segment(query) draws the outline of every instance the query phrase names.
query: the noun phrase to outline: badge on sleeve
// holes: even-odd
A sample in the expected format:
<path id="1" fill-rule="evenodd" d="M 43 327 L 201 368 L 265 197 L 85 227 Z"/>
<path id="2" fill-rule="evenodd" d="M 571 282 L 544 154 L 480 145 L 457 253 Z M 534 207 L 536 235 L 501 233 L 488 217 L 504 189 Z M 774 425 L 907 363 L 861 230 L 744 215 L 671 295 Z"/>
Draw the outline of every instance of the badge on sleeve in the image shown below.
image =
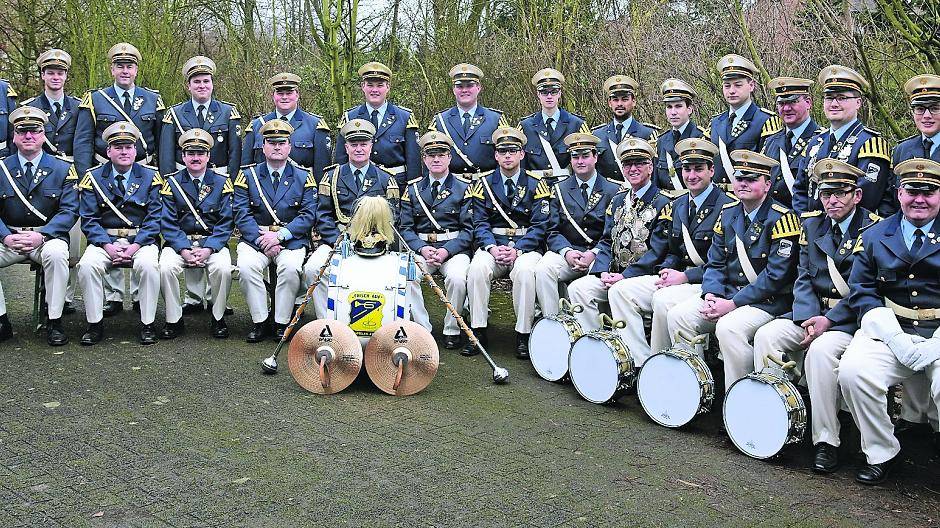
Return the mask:
<path id="1" fill-rule="evenodd" d="M 548 201 L 547 200 L 543 200 L 541 207 L 541 214 L 546 215 L 548 215 L 550 211 L 550 205 Z"/>
<path id="2" fill-rule="evenodd" d="M 793 242 L 790 240 L 781 240 L 777 252 L 778 256 L 785 258 L 789 258 L 792 252 Z"/>
<path id="3" fill-rule="evenodd" d="M 872 162 L 867 165 L 865 177 L 867 180 L 873 183 L 877 183 L 880 170 L 880 167 L 876 163 Z"/>

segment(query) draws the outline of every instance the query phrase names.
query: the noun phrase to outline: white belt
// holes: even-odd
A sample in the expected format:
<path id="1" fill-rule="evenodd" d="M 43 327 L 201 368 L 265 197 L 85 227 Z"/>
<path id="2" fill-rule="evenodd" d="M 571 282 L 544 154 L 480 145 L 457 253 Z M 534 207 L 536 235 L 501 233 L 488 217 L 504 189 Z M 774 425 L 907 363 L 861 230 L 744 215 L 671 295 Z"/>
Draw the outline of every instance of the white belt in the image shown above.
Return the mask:
<path id="1" fill-rule="evenodd" d="M 418 236 L 421 240 L 428 242 L 435 243 L 433 242 L 447 241 L 455 239 L 459 236 L 459 231 L 448 231 L 441 233 L 419 233 Z"/>
<path id="2" fill-rule="evenodd" d="M 842 298 L 837 298 L 821 297 L 820 299 L 823 305 L 824 305 L 831 309 L 835 307 L 839 302 L 843 300 Z"/>
<path id="3" fill-rule="evenodd" d="M 402 173 L 405 172 L 406 168 L 408 168 L 404 165 L 400 165 L 402 166 L 388 167 L 383 167 L 384 171 L 392 175 L 397 175 Z"/>
<path id="4" fill-rule="evenodd" d="M 186 235 L 187 239 L 191 242 L 193 247 L 200 247 L 200 242 L 208 237 L 207 235 L 195 234 L 190 235 Z"/>
<path id="5" fill-rule="evenodd" d="M 498 227 L 496 228 L 492 228 L 492 232 L 497 235 L 506 236 L 524 236 L 527 231 L 527 227 L 511 228 L 502 228 Z"/>
<path id="6" fill-rule="evenodd" d="M 23 231 L 30 232 L 36 231 L 40 230 L 40 229 L 45 226 L 22 227 L 17 227 L 7 226 L 10 231 L 15 232 Z"/>
<path id="7" fill-rule="evenodd" d="M 114 236 L 121 238 L 125 238 L 130 236 L 134 236 L 138 233 L 139 229 L 135 228 L 122 228 L 118 229 L 106 229 L 106 233 L 109 235 Z"/>
<path id="8" fill-rule="evenodd" d="M 0 149 L 5 149 L 7 146 L 7 141 L 4 141 L 0 142 Z"/>
<path id="9" fill-rule="evenodd" d="M 886 306 L 892 310 L 897 315 L 909 320 L 940 320 L 940 309 L 936 308 L 918 309 L 907 308 L 896 303 L 886 298 L 885 301 Z"/>

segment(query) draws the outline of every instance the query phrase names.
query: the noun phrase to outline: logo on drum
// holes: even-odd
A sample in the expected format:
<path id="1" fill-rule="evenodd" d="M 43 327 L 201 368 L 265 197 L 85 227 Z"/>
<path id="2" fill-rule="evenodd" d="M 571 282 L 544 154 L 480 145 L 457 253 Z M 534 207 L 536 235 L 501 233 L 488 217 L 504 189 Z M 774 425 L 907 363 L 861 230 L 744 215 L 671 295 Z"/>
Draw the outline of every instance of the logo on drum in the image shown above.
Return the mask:
<path id="1" fill-rule="evenodd" d="M 382 326 L 383 313 L 382 309 L 385 304 L 385 297 L 382 293 L 363 291 L 356 291 L 349 294 L 350 314 L 350 321 L 349 326 L 359 336 L 369 337 Z"/>

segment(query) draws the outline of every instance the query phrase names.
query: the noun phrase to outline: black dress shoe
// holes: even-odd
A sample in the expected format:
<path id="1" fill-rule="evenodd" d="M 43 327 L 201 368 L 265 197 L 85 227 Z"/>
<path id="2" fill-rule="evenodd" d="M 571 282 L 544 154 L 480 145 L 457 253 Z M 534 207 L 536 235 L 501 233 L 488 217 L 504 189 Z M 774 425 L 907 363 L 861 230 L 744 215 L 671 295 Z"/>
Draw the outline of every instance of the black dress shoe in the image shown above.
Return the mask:
<path id="1" fill-rule="evenodd" d="M 273 323 L 272 328 L 272 336 L 274 341 L 279 342 L 283 337 L 285 333 L 286 329 L 288 325 L 284 324 L 277 323 Z"/>
<path id="2" fill-rule="evenodd" d="M 182 318 L 178 322 L 172 323 L 167 322 L 161 330 L 159 336 L 160 339 L 169 340 L 181 336 L 185 334 L 185 325 Z"/>
<path id="3" fill-rule="evenodd" d="M 219 339 L 224 339 L 229 337 L 229 331 L 224 318 L 217 320 L 213 319 L 211 322 L 210 329 L 212 337 Z"/>
<path id="4" fill-rule="evenodd" d="M 182 308 L 182 315 L 190 315 L 199 313 L 205 310 L 203 304 L 184 304 Z"/>
<path id="5" fill-rule="evenodd" d="M 856 481 L 866 485 L 875 485 L 885 482 L 890 471 L 900 458 L 900 453 L 893 458 L 885 462 L 877 464 L 867 464 L 860 468 L 856 476 Z"/>
<path id="6" fill-rule="evenodd" d="M 445 349 L 454 350 L 458 349 L 464 344 L 463 338 L 465 337 L 461 334 L 456 335 L 443 335 L 443 342 Z"/>
<path id="7" fill-rule="evenodd" d="M 75 313 L 76 309 L 74 303 L 70 301 L 66 301 L 63 306 L 63 315 L 70 315 Z"/>
<path id="8" fill-rule="evenodd" d="M 838 448 L 824 442 L 815 445 L 815 452 L 812 469 L 815 473 L 828 474 L 835 472 L 839 465 L 838 458 Z"/>
<path id="9" fill-rule="evenodd" d="M 246 337 L 246 342 L 251 343 L 257 343 L 263 341 L 271 335 L 271 329 L 268 322 L 263 322 L 259 323 L 254 323 L 252 330 L 250 330 Z"/>
<path id="10" fill-rule="evenodd" d="M 928 424 L 911 422 L 904 419 L 898 419 L 894 428 L 894 435 L 900 439 L 906 437 L 928 436 L 933 432 Z"/>
<path id="11" fill-rule="evenodd" d="M 123 311 L 123 302 L 119 301 L 107 301 L 103 309 L 103 317 L 112 317 Z"/>
<path id="12" fill-rule="evenodd" d="M 95 345 L 103 339 L 103 325 L 101 321 L 96 323 L 90 323 L 85 332 L 81 337 L 80 344 L 84 346 L 88 346 Z"/>
<path id="13" fill-rule="evenodd" d="M 473 328 L 472 333 L 485 349 L 488 345 L 487 327 L 481 328 Z M 464 348 L 461 352 L 461 355 L 469 357 L 480 354 L 480 349 L 472 342 L 468 340 Z"/>
<path id="14" fill-rule="evenodd" d="M 516 357 L 519 359 L 529 359 L 529 348 L 528 343 L 530 334 L 517 332 L 516 335 Z"/>
<path id="15" fill-rule="evenodd" d="M 230 316 L 234 314 L 234 312 L 233 308 L 229 307 L 226 307 L 224 314 L 226 316 Z"/>
<path id="16" fill-rule="evenodd" d="M 13 330 L 11 322 L 10 322 L 7 314 L 2 314 L 4 315 L 0 315 L 0 342 L 4 341 L 13 337 Z"/>
<path id="17" fill-rule="evenodd" d="M 132 308 L 135 313 L 140 314 L 140 305 L 139 301 L 134 301 L 132 305 Z"/>
<path id="18" fill-rule="evenodd" d="M 153 324 L 144 324 L 140 326 L 139 337 L 139 343 L 142 345 L 149 345 L 156 344 L 158 340 L 157 331 Z"/>
<path id="19" fill-rule="evenodd" d="M 60 317 L 60 319 L 52 319 L 48 320 L 46 329 L 48 346 L 59 346 L 66 345 L 70 340 L 63 330 Z"/>

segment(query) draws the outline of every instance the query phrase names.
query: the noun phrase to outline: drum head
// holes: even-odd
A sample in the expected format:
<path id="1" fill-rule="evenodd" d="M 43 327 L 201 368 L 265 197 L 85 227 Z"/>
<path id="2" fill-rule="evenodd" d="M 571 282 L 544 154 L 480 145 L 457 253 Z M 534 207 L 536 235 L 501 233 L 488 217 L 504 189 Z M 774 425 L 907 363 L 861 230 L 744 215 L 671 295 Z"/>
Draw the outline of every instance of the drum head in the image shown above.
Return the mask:
<path id="1" fill-rule="evenodd" d="M 533 327 L 529 340 L 530 357 L 532 364 L 539 376 L 548 381 L 558 381 L 568 374 L 568 361 L 571 348 L 571 343 L 569 333 L 563 324 L 555 319 L 543 318 Z"/>
<path id="2" fill-rule="evenodd" d="M 740 451 L 753 458 L 766 459 L 779 453 L 785 445 L 789 436 L 790 422 L 786 406 L 782 398 L 770 384 L 749 378 L 742 378 L 733 384 L 726 396 L 724 404 L 724 421 L 727 432 L 733 442 Z"/>
<path id="3" fill-rule="evenodd" d="M 652 420 L 666 427 L 680 427 L 690 422 L 698 413 L 701 403 L 702 393 L 699 379 L 691 366 L 683 360 L 667 354 L 660 353 L 652 356 L 645 362 L 639 374 L 637 384 L 637 394 L 643 408 Z"/>
<path id="4" fill-rule="evenodd" d="M 606 403 L 612 399 L 619 385 L 619 371 L 617 362 L 608 346 L 602 341 L 590 336 L 583 336 L 572 346 L 569 361 L 569 375 L 576 390 L 585 399 L 594 403 Z"/>

